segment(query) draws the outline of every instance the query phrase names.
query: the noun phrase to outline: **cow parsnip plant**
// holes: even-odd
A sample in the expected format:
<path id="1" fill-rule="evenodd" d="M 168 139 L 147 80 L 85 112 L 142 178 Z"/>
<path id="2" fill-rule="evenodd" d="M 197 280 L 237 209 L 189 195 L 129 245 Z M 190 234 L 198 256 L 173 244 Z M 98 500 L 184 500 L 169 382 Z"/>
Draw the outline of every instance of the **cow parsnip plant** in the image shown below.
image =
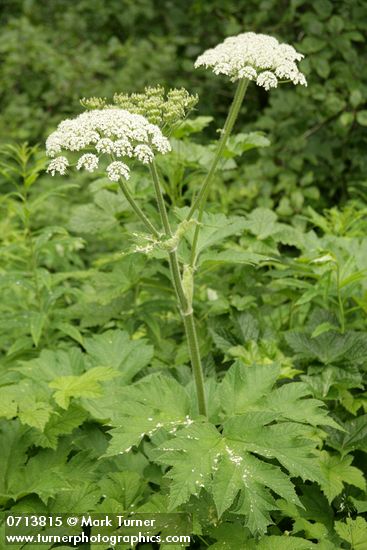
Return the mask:
<path id="1" fill-rule="evenodd" d="M 210 117 L 187 118 L 199 99 L 182 88 L 166 92 L 158 86 L 139 93 L 81 100 L 87 112 L 62 123 L 47 141 L 50 174 L 65 176 L 76 167 L 79 181 L 93 173 L 94 204 L 75 205 L 69 226 L 89 238 L 88 244 L 65 231 L 62 241 L 48 232 L 48 218 L 68 220 L 72 202 L 83 200 L 83 189 L 73 196 L 73 184 L 62 189 L 67 198 L 48 196 L 47 209 L 38 207 L 36 191 L 26 187 L 37 180 L 37 156 L 25 146 L 16 163 L 7 154 L 1 170 L 12 173 L 16 192 L 5 196 L 1 207 L 13 214 L 5 224 L 1 249 L 6 267 L 0 276 L 5 289 L 8 271 L 20 284 L 14 286 L 17 305 L 11 318 L 12 295 L 7 291 L 0 307 L 5 311 L 0 409 L 1 469 L 0 503 L 4 510 L 54 513 L 139 511 L 144 512 L 189 511 L 193 518 L 193 548 L 230 549 L 362 548 L 367 526 L 363 518 L 365 486 L 359 454 L 366 451 L 365 415 L 359 413 L 367 407 L 362 383 L 367 350 L 362 313 L 365 309 L 364 211 L 358 207 L 350 212 L 331 211 L 320 217 L 311 209 L 302 226 L 282 223 L 274 212 L 260 206 L 245 217 L 213 213 L 205 204 L 218 179 L 236 168 L 235 159 L 248 149 L 268 145 L 262 134 L 232 134 L 247 87 L 253 82 L 270 89 L 283 80 L 306 84 L 295 62 L 301 58 L 294 49 L 266 36 L 247 33 L 230 39 L 199 57 L 197 66 L 205 65 L 237 82 L 237 91 L 217 144 L 204 147 L 187 138 L 204 128 Z M 189 206 L 180 190 L 191 186 L 197 189 Z M 33 319 L 45 313 L 45 322 L 36 324 L 21 314 L 30 307 Z M 20 327 L 22 337 L 6 355 L 8 342 Z M 180 342 L 183 323 L 187 342 Z M 21 215 L 31 212 L 25 227 Z M 37 280 L 42 300 L 37 302 Z"/>
<path id="2" fill-rule="evenodd" d="M 93 172 L 98 169 L 101 155 L 103 161 L 107 157 L 106 175 L 112 181 L 118 182 L 124 195 L 148 231 L 146 247 L 140 246 L 136 250 L 150 252 L 156 248 L 167 249 L 173 285 L 184 324 L 189 348 L 197 395 L 199 414 L 207 415 L 204 380 L 193 312 L 193 275 L 196 268 L 198 242 L 207 194 L 218 164 L 239 113 L 249 82 L 253 80 L 267 90 L 278 86 L 278 79 L 291 81 L 295 84 L 308 85 L 305 78 L 295 63 L 304 57 L 288 44 L 280 44 L 274 37 L 249 32 L 228 38 L 213 49 L 207 51 L 196 60 L 195 67 L 212 67 L 214 74 L 224 74 L 239 83 L 209 170 L 185 218 L 174 232 L 170 222 L 155 161 L 155 153 L 167 154 L 171 148 L 168 140 L 154 121 L 169 127 L 183 118 L 197 100 L 185 90 L 171 90 L 165 99 L 161 89 L 147 89 L 145 94 L 115 95 L 114 102 L 123 107 L 111 107 L 102 99 L 95 98 L 83 103 L 87 106 L 103 107 L 81 114 L 77 118 L 60 123 L 57 130 L 50 135 L 46 143 L 47 155 L 54 157 L 47 167 L 52 176 L 56 173 L 64 175 L 69 165 L 68 157 L 58 154 L 64 151 L 85 152 L 76 161 L 76 168 Z M 130 167 L 120 159 L 132 159 L 149 165 L 162 227 L 157 229 L 134 199 L 126 183 L 130 176 Z M 190 226 L 190 222 L 195 223 L 196 227 L 191 247 L 191 260 L 181 270 L 177 251 L 180 239 Z"/>

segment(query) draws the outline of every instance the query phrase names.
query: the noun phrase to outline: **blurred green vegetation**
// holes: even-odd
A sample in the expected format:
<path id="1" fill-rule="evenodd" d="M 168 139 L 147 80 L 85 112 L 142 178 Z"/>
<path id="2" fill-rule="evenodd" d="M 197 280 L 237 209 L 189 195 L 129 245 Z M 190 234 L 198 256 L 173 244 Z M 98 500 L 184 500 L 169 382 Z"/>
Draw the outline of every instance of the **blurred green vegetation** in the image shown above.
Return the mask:
<path id="1" fill-rule="evenodd" d="M 0 59 L 2 67 L 0 78 L 0 129 L 3 142 L 27 140 L 31 143 L 42 141 L 59 120 L 80 110 L 79 99 L 84 96 L 110 96 L 117 91 L 139 91 L 147 84 L 183 85 L 201 97 L 198 109 L 203 116 L 219 112 L 219 120 L 211 126 L 212 138 L 221 122 L 233 93 L 232 84 L 205 71 L 193 70 L 193 60 L 205 49 L 218 43 L 226 36 L 250 30 L 270 34 L 295 45 L 306 56 L 301 66 L 310 81 L 307 89 L 287 85 L 269 94 L 254 86 L 250 89 L 237 130 L 265 130 L 273 145 L 242 170 L 236 179 L 251 185 L 246 197 L 249 209 L 257 204 L 275 208 L 282 217 L 290 217 L 302 210 L 304 204 L 330 206 L 352 197 L 364 198 L 367 190 L 366 172 L 367 78 L 365 36 L 367 28 L 367 4 L 362 0 L 329 1 L 233 0 L 189 0 L 184 2 L 163 0 L 79 0 L 72 2 L 68 0 L 3 0 L 1 16 Z"/>

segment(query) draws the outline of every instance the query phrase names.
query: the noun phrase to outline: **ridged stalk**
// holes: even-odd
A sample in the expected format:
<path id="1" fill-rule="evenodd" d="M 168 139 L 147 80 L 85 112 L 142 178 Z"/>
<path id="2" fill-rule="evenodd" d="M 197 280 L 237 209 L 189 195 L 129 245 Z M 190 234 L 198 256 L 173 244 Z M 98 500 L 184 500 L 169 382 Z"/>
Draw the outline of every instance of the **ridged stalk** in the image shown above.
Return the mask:
<path id="1" fill-rule="evenodd" d="M 193 373 L 197 396 L 198 407 L 199 413 L 206 416 L 207 412 L 203 373 L 199 347 L 192 305 L 185 294 L 176 250 L 169 251 L 169 262 L 173 285 L 178 299 L 180 310 L 184 325 Z M 172 237 L 172 233 L 163 196 L 155 163 L 151 163 L 151 173 L 155 189 L 158 206 L 162 221 L 163 226 L 167 237 Z"/>
<path id="2" fill-rule="evenodd" d="M 198 222 L 202 222 L 203 213 L 210 186 L 229 137 L 232 131 L 240 110 L 249 82 L 247 79 L 241 79 L 238 84 L 235 95 L 226 119 L 215 153 L 212 163 L 197 196 L 194 201 L 187 216 L 187 220 L 190 220 L 193 216 L 196 210 L 198 210 Z M 191 265 L 194 266 L 196 261 L 196 251 L 200 229 L 200 225 L 196 225 L 191 254 Z"/>

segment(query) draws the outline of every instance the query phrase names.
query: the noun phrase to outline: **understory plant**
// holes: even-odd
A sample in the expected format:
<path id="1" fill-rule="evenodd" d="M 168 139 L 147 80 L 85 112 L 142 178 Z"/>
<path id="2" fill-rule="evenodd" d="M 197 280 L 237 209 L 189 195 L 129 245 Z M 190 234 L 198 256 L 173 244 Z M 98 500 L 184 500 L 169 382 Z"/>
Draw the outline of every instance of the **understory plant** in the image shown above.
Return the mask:
<path id="1" fill-rule="evenodd" d="M 61 324 L 59 308 L 50 308 L 33 344 L 37 346 L 44 331 L 53 337 L 62 329 L 74 340 L 51 345 L 46 338 L 42 352 L 27 349 L 29 354 L 5 370 L 2 414 L 9 422 L 0 427 L 1 446 L 8 451 L 1 460 L 6 472 L 0 492 L 0 504 L 6 509 L 45 513 L 110 512 L 189 512 L 192 519 L 192 547 L 216 550 L 360 548 L 367 526 L 363 517 L 354 518 L 351 510 L 363 513 L 365 482 L 360 468 L 353 464 L 352 450 L 365 451 L 365 415 L 349 419 L 366 405 L 363 393 L 352 404 L 354 393 L 361 390 L 362 372 L 356 372 L 367 356 L 367 342 L 353 313 L 366 305 L 362 287 L 353 295 L 354 284 L 361 284 L 363 266 L 350 265 L 351 274 L 343 265 L 350 234 L 334 239 L 307 230 L 307 223 L 322 223 L 313 211 L 295 227 L 279 222 L 275 213 L 261 206 L 246 216 L 226 216 L 207 207 L 207 199 L 223 174 L 222 167 L 244 152 L 267 144 L 262 134 L 232 134 L 248 87 L 253 83 L 268 91 L 286 82 L 307 85 L 296 63 L 303 58 L 294 48 L 266 35 L 247 33 L 230 38 L 197 58 L 196 67 L 206 67 L 238 84 L 224 125 L 214 146 L 189 145 L 183 137 L 203 129 L 209 117 L 188 118 L 199 101 L 185 89 L 164 90 L 160 85 L 134 94 L 116 93 L 112 99 L 94 97 L 81 100 L 86 112 L 62 122 L 46 141 L 46 152 L 51 158 L 47 170 L 52 176 L 65 175 L 73 168 L 96 177 L 93 186 L 101 194 L 99 204 L 117 205 L 110 238 L 128 207 L 136 219 L 127 218 L 123 235 L 129 242 L 119 243 L 106 260 L 117 267 L 104 274 L 97 259 L 90 274 L 75 259 L 75 251 L 85 245 L 75 241 L 69 256 L 79 270 L 73 276 L 86 286 L 41 286 L 46 300 L 34 305 L 43 314 L 47 296 L 70 297 L 93 294 L 90 281 L 95 277 L 101 291 L 100 308 L 88 313 L 88 322 L 78 330 L 69 320 L 86 315 L 82 296 L 80 309 L 65 298 L 66 321 Z M 156 290 L 161 323 L 178 325 L 177 312 L 184 329 L 185 343 L 156 354 L 145 333 L 129 329 L 129 316 L 139 320 L 144 315 L 159 348 L 160 330 L 149 316 L 149 303 L 154 301 L 144 286 L 148 278 Z M 105 288 L 116 300 L 116 309 L 98 325 L 98 316 L 107 302 Z M 177 310 L 166 309 L 173 301 L 164 300 L 167 265 Z M 354 363 L 347 375 L 342 369 L 342 364 L 354 347 Z M 186 158 L 187 169 L 180 164 L 182 150 L 196 153 L 198 158 Z M 230 247 L 209 251 L 229 237 L 237 237 Z M 207 323 L 205 332 L 197 328 L 196 310 Z M 213 276 L 213 265 L 228 266 L 220 275 Z M 354 244 L 362 263 L 362 245 L 356 240 Z M 30 278 L 35 281 L 41 268 L 36 264 Z M 285 246 L 292 251 L 286 259 L 281 257 Z M 89 327 L 102 326 L 102 331 L 88 332 Z M 286 333 L 286 344 L 280 341 L 279 331 Z M 138 188 L 149 174 L 149 186 Z M 286 355 L 286 346 L 295 352 L 294 358 Z M 191 166 L 202 168 L 193 178 Z M 126 300 L 119 303 L 119 293 L 128 295 Z M 161 347 L 173 345 L 168 336 Z M 72 275 L 60 273 L 63 282 Z M 323 405 L 330 402 L 331 416 Z M 125 307 L 123 322 L 117 317 Z"/>

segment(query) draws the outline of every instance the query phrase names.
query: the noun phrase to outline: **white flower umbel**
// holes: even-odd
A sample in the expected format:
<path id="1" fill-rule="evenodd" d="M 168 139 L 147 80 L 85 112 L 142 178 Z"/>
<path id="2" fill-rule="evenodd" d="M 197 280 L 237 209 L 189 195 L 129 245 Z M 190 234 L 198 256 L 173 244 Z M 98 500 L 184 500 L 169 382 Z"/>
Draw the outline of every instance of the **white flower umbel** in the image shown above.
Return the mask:
<path id="1" fill-rule="evenodd" d="M 84 168 L 91 173 L 98 168 L 99 156 L 108 155 L 109 159 L 113 157 L 132 157 L 145 164 L 152 162 L 156 153 L 164 154 L 172 150 L 169 141 L 162 133 L 159 127 L 151 123 L 143 115 L 133 114 L 121 108 L 107 108 L 88 111 L 72 119 L 66 120 L 60 123 L 56 131 L 49 136 L 46 142 L 46 151 L 49 156 L 53 157 L 63 151 L 79 152 L 84 150 L 86 152 L 77 160 L 77 169 Z M 107 174 L 112 181 L 116 181 L 116 173 L 128 180 L 129 174 L 129 168 L 124 162 L 116 161 L 108 165 Z M 48 171 L 53 175 L 57 172 L 64 174 L 69 163 L 67 157 L 59 157 L 50 162 Z"/>
<path id="2" fill-rule="evenodd" d="M 87 153 L 80 157 L 77 163 L 77 169 L 79 170 L 84 167 L 88 172 L 93 172 L 98 169 L 99 159 L 95 154 Z"/>
<path id="3" fill-rule="evenodd" d="M 69 167 L 69 162 L 67 158 L 64 156 L 60 156 L 55 158 L 49 163 L 47 170 L 47 172 L 51 173 L 52 176 L 55 176 L 56 173 L 59 173 L 61 175 L 65 175 L 68 165 Z"/>
<path id="4" fill-rule="evenodd" d="M 203 66 L 212 69 L 215 74 L 223 74 L 229 76 L 232 82 L 243 78 L 254 81 L 267 90 L 277 87 L 278 80 L 289 80 L 295 84 L 307 85 L 306 77 L 299 70 L 296 63 L 302 59 L 303 55 L 297 52 L 291 45 L 279 43 L 275 38 L 267 35 L 249 32 L 227 38 L 217 46 L 204 52 L 195 62 L 195 68 Z"/>
<path id="5" fill-rule="evenodd" d="M 130 171 L 128 166 L 124 163 L 120 161 L 115 161 L 113 162 L 107 166 L 107 172 L 108 178 L 112 181 L 118 181 L 121 177 L 127 180 L 129 179 L 130 175 Z"/>
<path id="6" fill-rule="evenodd" d="M 154 154 L 152 150 L 148 145 L 142 144 L 137 146 L 136 146 L 134 150 L 134 156 L 140 161 L 144 164 L 148 164 L 152 162 L 154 159 Z"/>

